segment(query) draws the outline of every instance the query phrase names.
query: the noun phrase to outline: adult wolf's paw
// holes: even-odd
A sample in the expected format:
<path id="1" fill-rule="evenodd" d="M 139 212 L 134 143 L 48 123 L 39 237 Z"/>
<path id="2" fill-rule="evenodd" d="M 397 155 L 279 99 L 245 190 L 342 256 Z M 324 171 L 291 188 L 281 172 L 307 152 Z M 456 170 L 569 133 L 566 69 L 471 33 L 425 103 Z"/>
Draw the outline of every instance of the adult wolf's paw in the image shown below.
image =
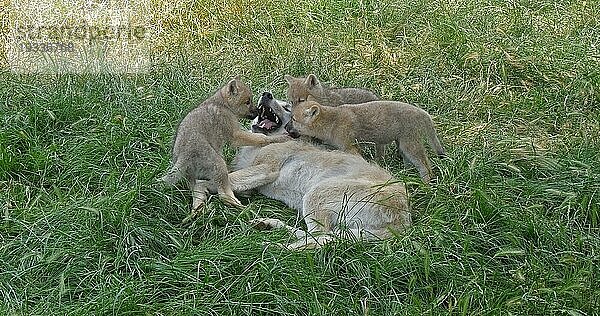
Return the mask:
<path id="1" fill-rule="evenodd" d="M 266 218 L 260 218 L 249 221 L 250 225 L 254 227 L 255 229 L 260 230 L 269 230 L 273 229 L 286 227 L 286 224 L 280 220 L 276 219 Z"/>

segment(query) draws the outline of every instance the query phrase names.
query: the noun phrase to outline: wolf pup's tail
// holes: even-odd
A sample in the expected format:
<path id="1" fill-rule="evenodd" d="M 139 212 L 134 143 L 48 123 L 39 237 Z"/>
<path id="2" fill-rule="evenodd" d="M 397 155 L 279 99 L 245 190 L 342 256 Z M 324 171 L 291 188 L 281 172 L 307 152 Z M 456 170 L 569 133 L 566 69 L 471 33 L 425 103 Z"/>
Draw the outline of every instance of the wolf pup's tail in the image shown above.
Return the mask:
<path id="1" fill-rule="evenodd" d="M 435 129 L 432 128 L 430 132 L 429 138 L 429 142 L 432 147 L 436 153 L 439 157 L 446 157 L 446 152 L 439 140 L 436 133 Z"/>

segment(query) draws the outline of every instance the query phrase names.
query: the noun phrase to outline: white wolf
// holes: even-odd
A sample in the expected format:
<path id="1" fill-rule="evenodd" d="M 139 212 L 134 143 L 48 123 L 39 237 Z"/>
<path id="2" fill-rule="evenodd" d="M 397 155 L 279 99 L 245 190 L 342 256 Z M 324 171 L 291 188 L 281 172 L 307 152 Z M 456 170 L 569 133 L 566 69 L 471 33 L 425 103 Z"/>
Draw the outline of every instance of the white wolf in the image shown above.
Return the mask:
<path id="1" fill-rule="evenodd" d="M 335 238 L 347 234 L 359 239 L 386 238 L 411 225 L 411 219 L 405 186 L 395 180 L 388 171 L 366 161 L 362 157 L 335 150 L 330 150 L 299 140 L 295 140 L 261 147 L 242 147 L 236 157 L 236 170 L 229 175 L 233 190 L 237 192 L 255 190 L 266 196 L 283 202 L 290 207 L 299 211 L 307 226 L 307 231 L 286 224 L 278 219 L 265 218 L 252 221 L 256 226 L 264 228 L 286 228 L 297 236 L 298 241 L 285 246 L 289 249 L 308 248 L 316 248 Z M 260 98 L 258 107 L 259 113 L 252 127 L 252 131 L 270 135 L 283 134 L 285 125 L 291 118 L 291 112 L 286 103 L 274 99 L 271 93 L 265 92 Z"/>

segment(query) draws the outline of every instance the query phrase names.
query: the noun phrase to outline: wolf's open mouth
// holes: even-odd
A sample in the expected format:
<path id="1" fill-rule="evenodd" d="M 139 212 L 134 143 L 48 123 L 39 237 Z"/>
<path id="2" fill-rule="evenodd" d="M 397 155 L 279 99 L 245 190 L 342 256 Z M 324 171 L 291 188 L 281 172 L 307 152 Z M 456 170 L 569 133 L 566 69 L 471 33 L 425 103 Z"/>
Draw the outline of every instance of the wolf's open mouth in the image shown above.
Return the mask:
<path id="1" fill-rule="evenodd" d="M 253 128 L 267 132 L 273 131 L 281 127 L 282 123 L 280 119 L 271 108 L 270 106 L 266 105 L 260 105 L 259 103 L 259 108 L 258 123 L 253 126 Z"/>

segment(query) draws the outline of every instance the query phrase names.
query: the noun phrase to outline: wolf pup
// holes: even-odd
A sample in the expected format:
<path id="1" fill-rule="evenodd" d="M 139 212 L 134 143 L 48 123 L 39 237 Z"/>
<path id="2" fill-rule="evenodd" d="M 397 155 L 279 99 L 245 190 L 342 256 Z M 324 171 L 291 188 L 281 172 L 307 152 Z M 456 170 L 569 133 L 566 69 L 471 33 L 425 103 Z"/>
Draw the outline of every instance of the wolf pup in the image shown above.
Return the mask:
<path id="1" fill-rule="evenodd" d="M 373 142 L 377 145 L 383 145 L 396 141 L 398 149 L 398 155 L 411 162 L 418 170 L 420 175 L 424 182 L 429 182 L 433 176 L 430 163 L 422 141 L 424 137 L 438 155 L 443 156 L 445 152 L 437 137 L 433 122 L 430 116 L 426 111 L 409 104 L 393 101 L 376 101 L 360 104 L 348 104 L 336 107 L 323 106 L 313 101 L 307 101 L 295 106 L 292 111 L 293 116 L 291 121 L 286 125 L 286 129 L 292 138 L 302 135 L 314 137 L 343 150 L 353 153 L 360 154 L 356 141 L 366 141 Z"/>
<path id="2" fill-rule="evenodd" d="M 281 135 L 270 137 L 260 134 L 253 133 L 241 129 L 237 118 L 243 118 L 254 119 L 258 114 L 258 110 L 252 102 L 252 94 L 250 88 L 236 76 L 216 93 L 187 114 L 178 127 L 173 148 L 173 164 L 168 174 L 160 179 L 173 185 L 182 178 L 186 180 L 193 197 L 192 208 L 192 215 L 203 205 L 207 198 L 208 190 L 204 181 L 196 180 L 208 180 L 214 182 L 219 197 L 227 204 L 238 207 L 242 205 L 232 191 L 229 179 L 227 166 L 222 154 L 222 148 L 225 142 L 229 142 L 234 146 L 250 145 L 255 146 L 263 146 L 271 143 L 288 141 L 290 137 Z"/>
<path id="3" fill-rule="evenodd" d="M 308 100 L 312 100 L 324 105 L 331 106 L 338 106 L 344 104 L 355 104 L 378 100 L 380 99 L 372 92 L 364 89 L 354 88 L 330 88 L 322 85 L 314 74 L 310 74 L 305 78 L 297 78 L 287 75 L 283 78 L 288 82 L 287 99 L 294 106 L 300 103 Z"/>

